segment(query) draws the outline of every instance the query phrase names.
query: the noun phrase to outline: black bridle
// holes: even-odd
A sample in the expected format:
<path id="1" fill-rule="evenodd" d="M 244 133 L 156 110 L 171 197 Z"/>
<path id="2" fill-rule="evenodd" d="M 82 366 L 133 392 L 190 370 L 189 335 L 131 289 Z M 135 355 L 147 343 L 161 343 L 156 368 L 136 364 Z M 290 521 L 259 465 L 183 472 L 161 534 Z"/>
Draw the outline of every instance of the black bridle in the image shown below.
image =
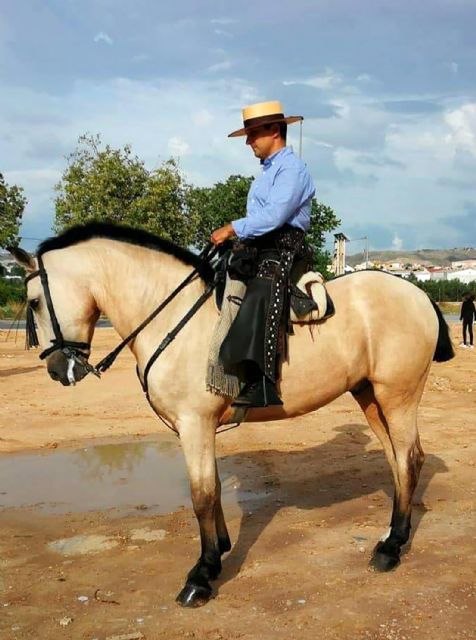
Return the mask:
<path id="1" fill-rule="evenodd" d="M 90 343 L 65 340 L 63 336 L 59 322 L 56 315 L 52 299 L 48 280 L 48 276 L 44 266 L 43 260 L 40 254 L 37 259 L 39 269 L 28 276 L 25 280 L 25 284 L 36 276 L 40 277 L 49 314 L 55 338 L 51 340 L 52 346 L 42 351 L 39 356 L 42 360 L 46 358 L 54 352 L 58 350 L 63 352 L 76 353 L 84 357 L 80 350 L 90 350 Z"/>
<path id="2" fill-rule="evenodd" d="M 208 262 L 215 256 L 219 249 L 209 243 L 200 255 L 200 263 L 139 326 L 112 351 L 95 366 L 91 365 L 87 360 L 91 347 L 89 343 L 65 340 L 54 308 L 47 275 L 41 255 L 37 257 L 39 269 L 25 278 L 25 284 L 39 275 L 43 289 L 49 315 L 55 337 L 51 340 L 52 346 L 42 351 L 39 357 L 43 360 L 56 351 L 62 352 L 68 359 L 73 360 L 85 368 L 88 373 L 92 373 L 98 377 L 111 366 L 124 347 L 140 333 L 176 296 L 183 289 L 197 276 L 204 262 Z M 149 360 L 145 368 L 142 384 L 145 392 L 148 393 L 147 377 L 151 366 L 189 320 L 204 303 L 218 284 L 216 280 L 208 284 L 205 291 L 172 331 L 166 336 Z M 27 329 L 28 345 L 33 346 L 39 346 L 32 310 L 28 306 L 27 317 Z"/>

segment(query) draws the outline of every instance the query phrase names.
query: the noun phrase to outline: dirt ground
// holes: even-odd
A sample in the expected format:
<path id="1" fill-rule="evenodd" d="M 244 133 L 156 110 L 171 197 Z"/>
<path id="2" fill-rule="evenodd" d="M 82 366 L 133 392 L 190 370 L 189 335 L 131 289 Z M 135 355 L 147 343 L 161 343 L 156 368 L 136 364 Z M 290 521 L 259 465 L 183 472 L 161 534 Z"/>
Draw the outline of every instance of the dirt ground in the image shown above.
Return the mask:
<path id="1" fill-rule="evenodd" d="M 241 488 L 267 497 L 226 511 L 234 549 L 224 558 L 223 572 L 216 585 L 216 598 L 200 610 L 183 610 L 173 602 L 199 552 L 196 523 L 189 506 L 167 515 L 153 516 L 139 508 L 134 516 L 120 517 L 112 511 L 45 515 L 35 508 L 0 508 L 0 639 L 30 639 L 187 638 L 198 640 L 273 639 L 406 640 L 476 638 L 476 538 L 475 494 L 476 427 L 473 413 L 476 405 L 476 352 L 459 349 L 453 362 L 433 365 L 420 411 L 420 429 L 426 458 L 416 499 L 413 536 L 398 570 L 378 575 L 367 568 L 373 546 L 387 529 L 391 509 L 392 481 L 381 448 L 350 394 L 315 413 L 279 423 L 247 424 L 218 437 L 218 454 L 221 461 L 234 460 L 238 467 Z M 24 352 L 21 335 L 17 344 L 4 341 L 5 331 L 0 336 L 0 463 L 23 452 L 90 446 L 96 442 L 143 440 L 158 432 L 161 439 L 176 440 L 155 417 L 142 396 L 130 354 L 123 355 L 101 381 L 90 377 L 74 388 L 64 388 L 49 379 L 35 351 Z M 65 555 L 48 546 L 51 542 L 77 536 L 89 541 L 90 552 Z M 102 329 L 95 335 L 95 362 L 117 341 L 113 330 Z"/>

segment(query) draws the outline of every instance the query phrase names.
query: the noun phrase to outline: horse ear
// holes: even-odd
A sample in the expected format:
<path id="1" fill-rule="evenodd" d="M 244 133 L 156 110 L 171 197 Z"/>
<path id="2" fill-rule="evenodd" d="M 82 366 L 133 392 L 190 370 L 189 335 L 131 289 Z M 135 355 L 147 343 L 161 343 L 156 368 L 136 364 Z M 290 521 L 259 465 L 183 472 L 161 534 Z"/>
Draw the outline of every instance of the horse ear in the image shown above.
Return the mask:
<path id="1" fill-rule="evenodd" d="M 28 272 L 34 272 L 37 268 L 36 262 L 34 257 L 26 251 L 18 247 L 7 247 L 7 249 L 12 255 L 18 264 L 24 268 Z"/>

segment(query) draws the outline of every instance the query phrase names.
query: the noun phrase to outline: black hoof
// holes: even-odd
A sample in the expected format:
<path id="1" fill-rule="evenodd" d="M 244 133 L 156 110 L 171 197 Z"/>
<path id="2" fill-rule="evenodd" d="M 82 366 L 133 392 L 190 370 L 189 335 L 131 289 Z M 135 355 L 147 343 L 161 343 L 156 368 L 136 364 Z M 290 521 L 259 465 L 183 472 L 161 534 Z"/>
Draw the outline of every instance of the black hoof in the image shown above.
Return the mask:
<path id="1" fill-rule="evenodd" d="M 382 543 L 379 543 L 374 550 L 370 563 L 371 568 L 377 571 L 382 572 L 386 572 L 390 571 L 394 569 L 399 565 L 400 561 L 400 556 L 398 552 L 389 553 L 385 551 Z"/>
<path id="2" fill-rule="evenodd" d="M 212 589 L 202 586 L 186 583 L 186 584 L 177 597 L 176 602 L 183 607 L 194 608 L 203 606 L 208 602 L 212 595 Z"/>

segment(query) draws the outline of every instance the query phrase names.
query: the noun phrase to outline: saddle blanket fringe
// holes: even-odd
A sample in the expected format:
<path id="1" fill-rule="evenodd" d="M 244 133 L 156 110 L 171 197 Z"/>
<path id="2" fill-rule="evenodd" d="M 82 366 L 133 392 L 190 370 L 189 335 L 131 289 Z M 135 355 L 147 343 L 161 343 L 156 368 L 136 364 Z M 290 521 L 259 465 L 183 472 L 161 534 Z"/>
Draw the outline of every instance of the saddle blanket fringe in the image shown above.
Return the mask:
<path id="1" fill-rule="evenodd" d="M 216 325 L 210 345 L 207 367 L 207 373 L 206 382 L 207 390 L 219 395 L 234 398 L 239 395 L 241 384 L 236 376 L 225 373 L 222 365 L 219 360 L 219 356 L 220 348 L 239 310 L 241 303 L 246 291 L 246 284 L 238 280 L 234 280 L 227 277 L 220 316 Z"/>

